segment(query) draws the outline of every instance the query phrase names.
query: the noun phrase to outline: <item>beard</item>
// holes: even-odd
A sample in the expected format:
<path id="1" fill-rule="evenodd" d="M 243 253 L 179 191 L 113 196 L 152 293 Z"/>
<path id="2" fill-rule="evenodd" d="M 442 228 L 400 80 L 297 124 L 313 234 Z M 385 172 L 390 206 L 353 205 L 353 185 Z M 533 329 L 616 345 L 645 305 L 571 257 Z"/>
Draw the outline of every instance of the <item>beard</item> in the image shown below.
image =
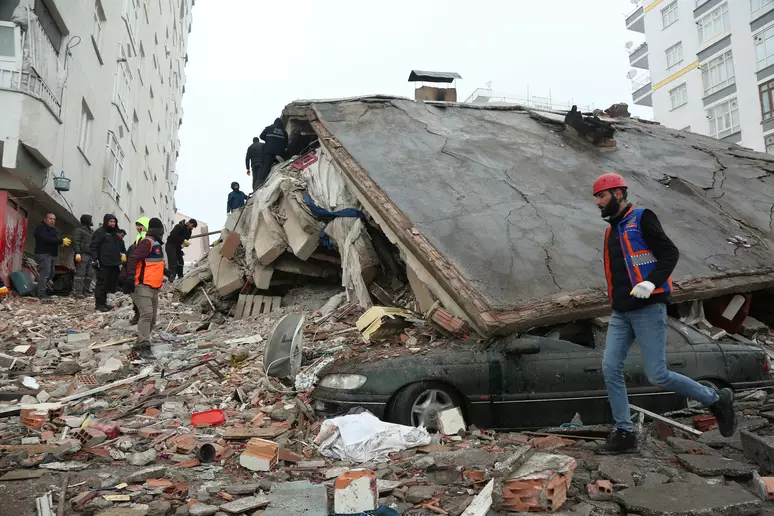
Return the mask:
<path id="1" fill-rule="evenodd" d="M 621 203 L 617 198 L 613 196 L 609 202 L 604 206 L 600 208 L 602 218 L 608 218 L 613 216 L 617 214 L 620 209 Z"/>

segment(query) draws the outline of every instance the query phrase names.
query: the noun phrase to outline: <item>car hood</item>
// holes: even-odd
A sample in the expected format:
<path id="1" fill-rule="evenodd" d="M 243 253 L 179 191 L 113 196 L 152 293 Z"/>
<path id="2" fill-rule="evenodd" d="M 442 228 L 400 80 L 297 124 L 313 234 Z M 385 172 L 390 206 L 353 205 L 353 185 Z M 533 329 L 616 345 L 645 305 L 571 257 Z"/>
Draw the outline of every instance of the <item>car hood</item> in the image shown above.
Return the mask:
<path id="1" fill-rule="evenodd" d="M 429 367 L 457 365 L 480 361 L 482 356 L 486 354 L 486 350 L 483 346 L 465 343 L 459 347 L 441 349 L 437 348 L 422 354 L 414 354 L 401 350 L 404 354 L 396 357 L 394 351 L 388 349 L 386 353 L 376 353 L 371 359 L 365 362 L 363 356 L 357 356 L 337 359 L 322 369 L 318 375 L 320 379 L 328 374 L 361 374 L 367 376 L 374 373 L 391 372 L 397 372 L 402 370 L 425 369 Z"/>

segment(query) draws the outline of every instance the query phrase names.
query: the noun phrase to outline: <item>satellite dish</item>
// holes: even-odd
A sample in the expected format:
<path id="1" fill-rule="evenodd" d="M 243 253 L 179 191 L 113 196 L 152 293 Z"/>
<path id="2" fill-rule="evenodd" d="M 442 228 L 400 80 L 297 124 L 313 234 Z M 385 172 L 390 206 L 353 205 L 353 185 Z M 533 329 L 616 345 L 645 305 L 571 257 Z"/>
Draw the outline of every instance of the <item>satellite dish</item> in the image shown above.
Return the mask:
<path id="1" fill-rule="evenodd" d="M 292 377 L 296 375 L 300 369 L 301 365 L 303 345 L 303 338 L 302 331 L 305 319 L 304 314 L 292 313 L 282 318 L 277 324 L 271 335 L 269 341 L 265 346 L 263 359 L 264 369 L 267 375 L 281 378 Z"/>
<path id="2" fill-rule="evenodd" d="M 626 77 L 631 80 L 632 79 L 634 79 L 638 74 L 637 70 L 633 69 L 627 72 Z"/>
<path id="3" fill-rule="evenodd" d="M 626 41 L 625 48 L 628 50 L 632 48 L 634 44 L 634 42 L 632 41 L 628 41 L 627 43 Z"/>

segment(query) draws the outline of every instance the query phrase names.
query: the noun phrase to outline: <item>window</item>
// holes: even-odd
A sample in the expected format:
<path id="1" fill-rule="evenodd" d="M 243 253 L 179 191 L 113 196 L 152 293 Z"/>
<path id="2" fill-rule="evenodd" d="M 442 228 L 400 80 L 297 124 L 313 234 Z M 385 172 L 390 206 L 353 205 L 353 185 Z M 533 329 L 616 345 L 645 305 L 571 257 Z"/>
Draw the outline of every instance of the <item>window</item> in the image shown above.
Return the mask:
<path id="1" fill-rule="evenodd" d="M 21 45 L 20 30 L 15 24 L 8 22 L 0 22 L 0 68 L 9 66 L 15 69 L 21 64 Z"/>
<path id="2" fill-rule="evenodd" d="M 100 0 L 95 0 L 93 14 L 93 21 L 92 40 L 95 47 L 98 52 L 98 54 L 101 49 L 102 37 L 104 26 L 106 20 Z"/>
<path id="3" fill-rule="evenodd" d="M 740 126 L 738 110 L 737 100 L 736 98 L 723 102 L 711 108 L 707 109 L 707 117 L 709 120 L 709 136 L 720 139 L 725 137 L 738 131 Z"/>
<path id="4" fill-rule="evenodd" d="M 763 121 L 774 118 L 774 80 L 772 80 L 759 86 L 759 93 L 761 105 L 762 117 Z"/>
<path id="5" fill-rule="evenodd" d="M 139 128 L 139 119 L 135 110 L 133 113 L 133 118 L 132 122 L 130 139 L 133 146 L 136 151 L 137 145 L 136 141 Z"/>
<path id="6" fill-rule="evenodd" d="M 153 59 L 154 69 L 158 69 L 158 61 L 156 56 L 154 52 L 153 57 Z"/>
<path id="7" fill-rule="evenodd" d="M 123 11 L 122 16 L 125 22 L 132 44 L 134 44 L 136 40 L 140 12 L 139 9 L 139 0 L 124 0 Z"/>
<path id="8" fill-rule="evenodd" d="M 730 25 L 729 21 L 728 4 L 725 3 L 703 16 L 697 22 L 697 27 L 699 39 L 699 43 L 702 44 L 720 35 L 729 30 Z"/>
<path id="9" fill-rule="evenodd" d="M 107 185 L 106 191 L 113 196 L 116 202 L 120 202 L 120 186 L 122 183 L 124 154 L 113 132 L 109 130 L 107 141 L 107 151 L 105 161 L 105 177 Z"/>
<path id="10" fill-rule="evenodd" d="M 707 96 L 735 83 L 734 67 L 733 65 L 732 52 L 729 50 L 723 54 L 709 61 L 701 66 L 704 91 L 704 96 Z"/>
<path id="11" fill-rule="evenodd" d="M 774 154 L 774 135 L 768 135 L 770 136 L 765 136 L 765 145 L 766 153 L 773 154 Z"/>
<path id="12" fill-rule="evenodd" d="M 774 63 L 774 25 L 766 30 L 755 35 L 754 40 L 756 48 L 758 71 Z"/>
<path id="13" fill-rule="evenodd" d="M 87 154 L 93 120 L 93 116 L 84 99 L 82 101 L 82 108 L 79 126 L 78 147 L 85 156 Z"/>
<path id="14" fill-rule="evenodd" d="M 123 113 L 126 114 L 130 105 L 131 82 L 132 78 L 128 64 L 126 52 L 123 46 L 119 44 L 119 60 L 116 72 L 115 81 L 115 99 L 117 104 L 123 109 Z"/>
<path id="15" fill-rule="evenodd" d="M 674 23 L 678 20 L 678 2 L 675 0 L 665 8 L 661 10 L 662 20 L 662 28 L 666 28 Z"/>
<path id="16" fill-rule="evenodd" d="M 151 123 L 153 123 L 153 119 L 150 109 L 148 112 L 149 119 Z"/>
<path id="17" fill-rule="evenodd" d="M 140 43 L 139 51 L 138 56 L 139 54 L 138 65 L 138 75 L 141 84 L 145 84 L 142 76 L 142 72 L 144 68 L 145 64 L 145 53 L 144 48 L 142 43 Z"/>
<path id="18" fill-rule="evenodd" d="M 53 46 L 55 52 L 59 53 L 61 47 L 61 43 L 64 36 L 48 6 L 44 0 L 35 0 L 33 11 L 38 17 L 38 19 L 43 29 Z"/>
<path id="19" fill-rule="evenodd" d="M 668 70 L 682 63 L 683 59 L 683 51 L 681 42 L 678 43 L 667 49 L 666 52 L 667 68 Z"/>
<path id="20" fill-rule="evenodd" d="M 126 186 L 125 207 L 127 211 L 131 211 L 133 204 L 133 191 L 131 186 L 129 182 L 128 183 L 127 181 Z"/>
<path id="21" fill-rule="evenodd" d="M 669 91 L 670 98 L 671 102 L 671 109 L 673 110 L 679 108 L 687 103 L 687 86 L 685 82 L 679 86 Z"/>
<path id="22" fill-rule="evenodd" d="M 750 0 L 752 19 L 756 18 L 760 14 L 761 14 L 763 10 L 770 7 L 774 4 L 774 0 Z"/>

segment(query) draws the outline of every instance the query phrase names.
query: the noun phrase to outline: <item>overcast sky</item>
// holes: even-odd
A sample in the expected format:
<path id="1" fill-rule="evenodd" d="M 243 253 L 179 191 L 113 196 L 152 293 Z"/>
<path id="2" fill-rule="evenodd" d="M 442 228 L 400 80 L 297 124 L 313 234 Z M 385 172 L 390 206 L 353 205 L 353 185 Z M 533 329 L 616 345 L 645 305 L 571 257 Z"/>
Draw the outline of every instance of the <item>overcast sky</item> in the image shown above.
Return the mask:
<path id="1" fill-rule="evenodd" d="M 297 0 L 282 2 L 247 0 L 199 0 L 194 7 L 192 32 L 189 36 L 187 75 L 178 173 L 177 208 L 187 215 L 208 222 L 211 231 L 223 227 L 229 184 L 236 179 L 249 194 L 251 179 L 245 175 L 244 156 L 251 139 L 278 116 L 285 105 L 297 99 L 333 98 L 377 93 L 413 97 L 413 84 L 406 82 L 411 69 L 459 72 L 463 79 L 456 84 L 460 101 L 491 80 L 493 90 L 520 96 L 548 96 L 560 103 L 574 102 L 603 109 L 616 102 L 628 102 L 633 114 L 650 118 L 650 109 L 632 105 L 626 41 L 642 42 L 642 35 L 625 30 L 625 16 L 633 7 L 628 0 L 595 0 L 591 3 L 568 0 L 427 1 Z"/>

